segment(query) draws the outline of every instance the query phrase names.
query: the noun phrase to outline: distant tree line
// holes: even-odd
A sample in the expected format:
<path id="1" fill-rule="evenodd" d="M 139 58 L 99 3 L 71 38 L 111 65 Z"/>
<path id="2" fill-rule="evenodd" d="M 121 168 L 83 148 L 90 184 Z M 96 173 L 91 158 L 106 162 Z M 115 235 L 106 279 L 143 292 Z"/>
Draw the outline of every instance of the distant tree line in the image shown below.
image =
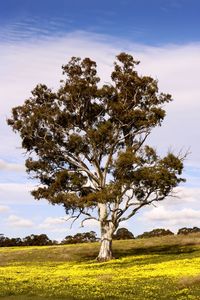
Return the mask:
<path id="1" fill-rule="evenodd" d="M 4 247 L 23 246 L 45 246 L 49 245 L 68 244 L 82 243 L 89 242 L 94 242 L 100 240 L 96 237 L 96 233 L 93 231 L 89 231 L 91 232 L 79 233 L 78 233 L 73 236 L 66 236 L 63 241 L 59 242 L 55 240 L 51 240 L 46 234 L 42 234 L 38 235 L 32 234 L 22 239 L 18 237 L 16 238 L 11 238 L 7 237 L 2 234 L 0 234 L 0 247 Z"/>
<path id="2" fill-rule="evenodd" d="M 46 234 L 42 234 L 38 235 L 32 234 L 30 236 L 26 236 L 26 237 L 22 239 L 18 237 L 16 238 L 12 238 L 6 237 L 2 234 L 0 234 L 0 247 L 4 247 L 21 246 L 40 246 L 57 244 L 57 241 L 54 241 L 50 240 Z"/>
<path id="3" fill-rule="evenodd" d="M 151 231 L 145 232 L 142 234 L 135 237 L 134 236 L 128 229 L 124 228 L 119 228 L 116 233 L 113 237 L 113 239 L 118 240 L 128 239 L 132 239 L 137 238 L 137 239 L 144 238 L 149 238 L 154 237 L 165 236 L 174 235 L 174 233 L 168 229 L 158 228 Z M 180 229 L 179 229 L 177 233 L 177 235 L 186 235 L 192 233 L 196 233 L 200 232 L 200 228 L 196 227 L 190 228 L 184 227 Z"/>
<path id="4" fill-rule="evenodd" d="M 174 235 L 174 233 L 168 229 L 158 228 L 157 229 L 153 229 L 153 230 L 148 232 L 144 232 L 143 234 L 137 236 L 137 238 L 149 238 L 154 237 L 165 236 Z M 200 232 L 200 228 L 196 227 L 190 228 L 184 227 L 180 229 L 179 229 L 177 233 L 177 235 L 186 235 L 192 233 L 196 233 Z"/>
<path id="5" fill-rule="evenodd" d="M 12 238 L 6 237 L 2 234 L 0 234 L 0 247 L 26 246 L 38 246 L 57 245 L 72 244 L 83 243 L 96 242 L 100 240 L 97 236 L 96 232 L 92 231 L 88 232 L 78 233 L 73 236 L 71 235 L 66 236 L 60 243 L 58 241 L 49 239 L 49 238 L 46 234 L 42 234 L 38 235 L 32 234 L 22 239 L 18 237 L 16 238 Z M 116 240 L 136 239 L 156 237 L 174 235 L 174 233 L 168 229 L 158 228 L 148 232 L 144 232 L 144 233 L 135 237 L 132 232 L 125 228 L 119 228 L 113 236 L 113 239 Z M 178 230 L 177 235 L 186 235 L 192 233 L 200 233 L 200 228 L 196 227 L 190 228 L 184 227 Z"/>

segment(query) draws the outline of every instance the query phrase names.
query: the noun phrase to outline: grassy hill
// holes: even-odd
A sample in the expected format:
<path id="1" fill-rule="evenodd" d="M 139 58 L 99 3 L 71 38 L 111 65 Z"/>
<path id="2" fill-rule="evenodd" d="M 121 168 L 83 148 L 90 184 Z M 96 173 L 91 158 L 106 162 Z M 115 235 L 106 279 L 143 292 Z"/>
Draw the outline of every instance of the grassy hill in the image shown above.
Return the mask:
<path id="1" fill-rule="evenodd" d="M 58 246 L 24 247 L 0 248 L 0 299 L 12 300 L 67 299 L 142 299 L 164 299 L 168 300 L 173 299 L 177 299 L 181 300 L 188 299 L 200 299 L 200 234 L 192 234 L 187 236 L 171 236 L 159 238 L 155 238 L 121 241 L 114 241 L 113 246 L 116 259 L 105 263 L 98 263 L 94 260 L 97 255 L 99 247 L 99 243 Z"/>

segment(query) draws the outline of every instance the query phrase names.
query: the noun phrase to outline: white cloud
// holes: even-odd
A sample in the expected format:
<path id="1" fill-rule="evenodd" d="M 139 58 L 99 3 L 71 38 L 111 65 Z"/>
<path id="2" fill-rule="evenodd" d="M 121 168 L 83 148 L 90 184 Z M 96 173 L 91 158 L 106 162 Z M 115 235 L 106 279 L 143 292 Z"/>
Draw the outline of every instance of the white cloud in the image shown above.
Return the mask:
<path id="1" fill-rule="evenodd" d="M 165 200 L 164 198 L 163 202 L 162 202 L 165 207 L 174 206 L 174 207 L 178 205 L 185 206 L 189 205 L 198 206 L 200 195 L 200 188 L 196 187 L 190 187 L 182 186 L 174 189 L 173 194 L 175 196 L 171 197 L 167 197 Z"/>
<path id="2" fill-rule="evenodd" d="M 194 188 L 184 187 L 180 187 L 176 189 L 177 192 L 177 196 L 180 198 L 178 199 L 184 203 L 189 202 L 187 203 L 192 202 L 198 202 L 200 198 L 200 188 Z"/>
<path id="3" fill-rule="evenodd" d="M 0 204 L 4 204 L 3 205 L 10 203 L 8 204 L 31 204 L 35 203 L 35 201 L 31 195 L 30 192 L 34 187 L 35 186 L 31 184 L 13 183 L 0 183 Z"/>
<path id="4" fill-rule="evenodd" d="M 143 214 L 143 217 L 153 221 L 161 221 L 163 222 L 168 221 L 177 223 L 182 222 L 180 223 L 193 220 L 198 220 L 200 223 L 200 210 L 196 210 L 188 208 L 180 209 L 182 210 L 169 210 L 162 206 L 160 206 L 155 208 Z"/>
<path id="5" fill-rule="evenodd" d="M 143 232 L 144 231 L 148 231 L 158 227 L 169 229 L 175 232 L 182 227 L 191 227 L 196 226 L 200 227 L 200 208 L 199 204 L 200 192 L 200 188 L 186 187 L 179 187 L 175 189 L 175 193 L 176 197 L 170 197 L 161 202 L 155 203 L 155 207 L 147 207 L 143 210 L 141 210 L 139 215 L 137 219 L 138 224 L 143 224 L 144 228 Z M 143 233 L 139 229 L 138 234 Z"/>
<path id="6" fill-rule="evenodd" d="M 43 222 L 38 225 L 38 228 L 43 230 L 48 231 L 52 233 L 65 233 L 69 231 L 70 229 L 67 227 L 66 218 L 62 217 L 47 217 Z"/>
<path id="7" fill-rule="evenodd" d="M 200 155 L 198 150 L 199 146 L 199 134 L 198 130 L 200 123 L 198 112 L 200 108 L 200 104 L 199 100 L 200 96 L 200 91 L 198 83 L 198 78 L 200 70 L 200 60 L 198 54 L 200 50 L 200 43 L 187 45 L 158 48 L 151 48 L 146 50 L 146 53 L 141 53 L 141 70 L 144 74 L 144 71 L 158 78 L 160 89 L 163 91 L 171 93 L 174 99 L 173 103 L 166 106 L 167 116 L 161 128 L 155 129 L 150 139 L 163 152 L 170 147 L 177 151 L 183 147 L 186 149 L 190 147 L 191 153 L 188 157 L 189 164 L 196 165 L 197 161 L 199 166 L 200 162 Z"/>
<path id="8" fill-rule="evenodd" d="M 74 230 L 74 226 L 72 227 L 71 228 L 71 223 L 73 220 L 74 219 L 68 220 L 68 217 L 47 217 L 42 223 L 38 225 L 38 228 L 46 230 L 53 232 L 66 232 L 70 231 L 71 232 L 70 235 Z M 99 230 L 99 222 L 95 220 L 91 219 L 84 222 L 84 227 L 80 227 L 81 221 L 81 219 L 76 221 L 75 227 L 79 230 L 84 231 L 85 229 L 89 230 L 90 228 L 98 228 Z"/>
<path id="9" fill-rule="evenodd" d="M 0 95 L 3 100 L 1 104 L 1 111 L 2 117 L 1 126 L 5 143 L 2 146 L 0 153 L 5 157 L 9 152 L 19 157 L 18 151 L 13 150 L 20 145 L 19 139 L 11 131 L 6 124 L 6 117 L 10 116 L 10 111 L 13 106 L 22 104 L 36 84 L 40 82 L 45 83 L 51 87 L 55 88 L 59 85 L 59 81 L 61 77 L 61 65 L 65 64 L 71 56 L 90 57 L 97 61 L 99 74 L 103 82 L 110 81 L 110 75 L 115 55 L 123 50 L 133 54 L 135 58 L 141 60 L 139 67 L 139 73 L 146 74 L 158 78 L 160 90 L 166 92 L 173 94 L 174 102 L 166 106 L 167 112 L 167 116 L 162 127 L 155 130 L 152 135 L 151 140 L 161 151 L 165 152 L 171 144 L 175 150 L 185 147 L 191 147 L 191 154 L 188 159 L 200 165 L 199 142 L 199 134 L 198 129 L 200 124 L 199 117 L 200 101 L 199 103 L 200 93 L 198 78 L 200 70 L 200 60 L 199 55 L 200 47 L 200 43 L 185 45 L 169 45 L 161 47 L 151 47 L 144 45 L 133 44 L 128 41 L 115 40 L 107 36 L 93 34 L 81 32 L 75 32 L 62 37 L 28 44 L 19 42 L 11 45 L 5 44 L 0 44 L 0 53 L 2 58 L 3 64 L 0 71 L 0 78 L 1 82 Z"/>
<path id="10" fill-rule="evenodd" d="M 0 205 L 0 213 L 9 212 L 10 208 L 9 207 L 4 205 Z"/>
<path id="11" fill-rule="evenodd" d="M 77 33 L 68 34 L 65 38 L 60 38 L 52 40 L 40 41 L 28 44 L 16 43 L 11 47 L 7 44 L 0 45 L 0 52 L 4 59 L 4 63 L 1 69 L 0 77 L 3 81 L 0 88 L 0 92 L 2 99 L 5 99 L 2 105 L 2 109 L 1 113 L 8 113 L 12 106 L 22 104 L 25 98 L 29 96 L 31 91 L 38 82 L 45 83 L 54 88 L 58 86 L 62 73 L 61 66 L 66 63 L 73 56 L 79 56 L 83 57 L 88 56 L 92 57 L 99 62 L 97 63 L 104 68 L 100 73 L 107 77 L 109 73 L 109 68 L 112 63 L 114 55 L 119 51 L 118 49 L 109 45 L 101 39 L 101 36 L 77 32 Z M 5 100 L 10 98 L 10 103 Z M 13 70 L 17 70 L 17 75 Z M 12 84 L 12 89 L 9 88 Z"/>
<path id="12" fill-rule="evenodd" d="M 175 232 L 176 231 L 182 227 L 192 227 L 196 226 L 200 227 L 200 210 L 198 210 L 190 208 L 184 208 L 177 210 L 169 209 L 163 206 L 158 206 L 160 207 L 155 207 L 148 211 L 144 212 L 142 216 L 139 217 L 140 221 L 145 221 L 149 230 L 156 227 L 168 228 Z"/>
<path id="13" fill-rule="evenodd" d="M 100 224 L 99 226 L 99 221 L 98 221 L 94 219 L 89 219 L 84 222 L 84 227 L 93 227 L 91 228 L 95 227 L 98 227 L 99 229 Z"/>
<path id="14" fill-rule="evenodd" d="M 56 226 L 62 225 L 66 224 L 66 219 L 65 221 L 64 217 L 48 217 L 37 227 L 44 229 L 49 229 L 47 230 L 52 229 L 50 230 L 55 229 Z M 58 229 L 60 229 L 59 227 Z"/>
<path id="15" fill-rule="evenodd" d="M 51 228 L 50 231 L 52 233 L 65 233 L 66 236 L 66 233 L 69 231 L 65 229 L 67 228 L 61 228 L 53 227 L 55 228 Z"/>
<path id="16" fill-rule="evenodd" d="M 12 163 L 5 162 L 5 161 L 0 159 L 0 170 L 2 170 L 14 172 L 24 172 L 25 170 L 25 166 L 23 165 Z"/>
<path id="17" fill-rule="evenodd" d="M 28 219 L 22 218 L 18 216 L 14 215 L 10 215 L 7 220 L 7 222 L 8 226 L 16 228 L 15 227 L 19 228 L 17 227 L 25 228 L 29 227 L 33 227 L 33 225 L 34 225 L 32 221 Z"/>

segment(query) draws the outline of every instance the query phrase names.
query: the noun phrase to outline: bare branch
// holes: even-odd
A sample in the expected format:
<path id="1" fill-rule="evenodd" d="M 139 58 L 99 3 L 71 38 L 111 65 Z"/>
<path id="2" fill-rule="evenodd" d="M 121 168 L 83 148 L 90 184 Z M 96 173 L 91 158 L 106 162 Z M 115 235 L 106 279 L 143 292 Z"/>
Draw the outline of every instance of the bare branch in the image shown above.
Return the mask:
<path id="1" fill-rule="evenodd" d="M 65 218 L 60 218 L 66 221 L 67 222 L 72 219 L 73 219 L 72 224 L 71 222 L 70 229 L 71 229 L 75 221 L 80 217 L 84 210 L 84 208 L 80 208 L 80 210 L 78 214 L 79 215 L 74 215 L 75 211 L 76 210 L 72 209 L 71 217 L 70 215 L 67 219 Z"/>
<path id="2" fill-rule="evenodd" d="M 79 214 L 75 216 L 71 215 L 69 218 L 65 219 L 66 218 L 60 218 L 66 221 L 67 222 L 72 219 L 73 219 L 72 224 L 71 222 L 70 229 L 71 229 L 75 221 L 80 217 L 81 213 L 79 213 Z"/>
<path id="3" fill-rule="evenodd" d="M 85 221 L 92 219 L 98 221 L 95 217 L 87 217 L 81 221 L 81 223 L 80 227 L 84 227 L 84 225 L 83 225 Z"/>
<path id="4" fill-rule="evenodd" d="M 99 186 L 100 184 L 100 183 L 98 179 L 89 169 L 86 164 L 77 157 L 77 158 L 72 155 L 70 155 L 68 154 L 66 158 L 66 160 L 67 160 L 73 165 L 77 167 L 81 170 L 85 172 L 89 177 L 89 178 L 94 180 Z"/>
<path id="5" fill-rule="evenodd" d="M 144 206 L 149 205 L 156 201 L 156 202 L 159 201 L 163 200 L 166 197 L 164 196 L 158 198 L 157 197 L 149 201 L 142 202 L 139 206 L 132 210 L 132 212 L 126 217 L 120 218 L 119 221 L 120 222 L 128 220 L 130 218 L 136 214 L 138 210 L 139 210 Z"/>

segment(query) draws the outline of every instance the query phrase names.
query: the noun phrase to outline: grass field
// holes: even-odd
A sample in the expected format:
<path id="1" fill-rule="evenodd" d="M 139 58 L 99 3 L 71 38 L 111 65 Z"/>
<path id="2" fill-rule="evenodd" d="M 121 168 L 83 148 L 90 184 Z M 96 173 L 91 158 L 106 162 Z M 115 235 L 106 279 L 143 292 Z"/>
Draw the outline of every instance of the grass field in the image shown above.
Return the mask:
<path id="1" fill-rule="evenodd" d="M 0 248 L 0 299 L 12 300 L 67 299 L 140 299 L 165 300 L 176 299 L 182 300 L 187 299 L 200 299 L 200 234 L 194 234 L 187 236 L 172 236 L 166 237 L 124 241 L 115 241 L 113 246 L 116 259 L 105 263 L 98 263 L 94 260 L 97 255 L 99 247 L 99 243 L 60 246 L 40 247 L 22 247 Z"/>

